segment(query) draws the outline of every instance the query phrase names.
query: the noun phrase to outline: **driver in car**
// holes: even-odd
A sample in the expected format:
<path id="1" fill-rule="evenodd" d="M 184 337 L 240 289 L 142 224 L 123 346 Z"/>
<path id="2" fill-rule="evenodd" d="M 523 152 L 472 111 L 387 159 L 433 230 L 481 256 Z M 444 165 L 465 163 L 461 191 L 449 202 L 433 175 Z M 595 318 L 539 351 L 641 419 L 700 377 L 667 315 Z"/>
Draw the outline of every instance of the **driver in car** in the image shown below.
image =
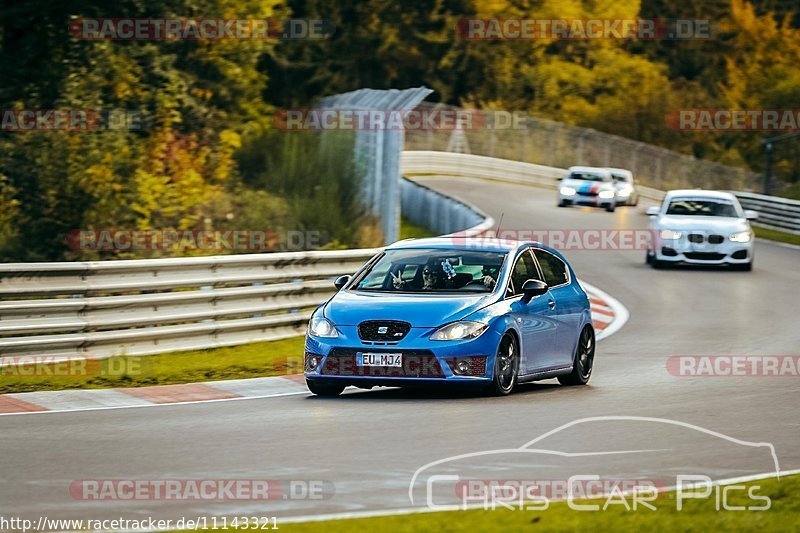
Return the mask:
<path id="1" fill-rule="evenodd" d="M 484 265 L 482 269 L 482 276 L 481 280 L 486 287 L 491 290 L 494 289 L 497 282 L 497 277 L 499 268 Z"/>
<path id="2" fill-rule="evenodd" d="M 432 290 L 439 287 L 440 281 L 448 277 L 447 276 L 443 267 L 440 271 L 437 267 L 437 262 L 433 262 L 425 265 L 422 271 L 423 290 Z M 402 280 L 401 271 L 391 272 L 393 289 L 402 290 L 409 287 L 409 281 Z M 442 264 L 446 263 L 452 269 L 450 263 L 445 260 Z"/>

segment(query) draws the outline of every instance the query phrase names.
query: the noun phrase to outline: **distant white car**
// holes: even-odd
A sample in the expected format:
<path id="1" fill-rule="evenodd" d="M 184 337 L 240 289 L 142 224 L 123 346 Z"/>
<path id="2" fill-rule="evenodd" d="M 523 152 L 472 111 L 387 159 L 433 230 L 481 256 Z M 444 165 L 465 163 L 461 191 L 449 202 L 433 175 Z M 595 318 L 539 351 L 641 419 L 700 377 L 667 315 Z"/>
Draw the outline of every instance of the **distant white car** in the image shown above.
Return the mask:
<path id="1" fill-rule="evenodd" d="M 647 209 L 653 236 L 647 254 L 647 263 L 657 268 L 676 263 L 711 265 L 727 264 L 741 270 L 752 270 L 754 255 L 754 234 L 748 221 L 759 217 L 755 211 L 743 210 L 738 200 L 732 193 L 698 190 L 674 190 L 668 192 L 661 207 L 651 207 Z"/>
<path id="2" fill-rule="evenodd" d="M 617 168 L 606 168 L 611 174 L 616 189 L 617 199 L 617 206 L 624 205 L 634 206 L 638 205 L 639 195 L 636 189 L 634 181 L 633 173 L 629 170 Z"/>
<path id="3" fill-rule="evenodd" d="M 603 207 L 611 213 L 615 210 L 617 203 L 617 196 L 616 189 L 610 170 L 603 168 L 574 166 L 568 169 L 568 174 L 560 180 L 557 198 L 559 207 L 565 207 L 571 205 L 585 205 Z"/>

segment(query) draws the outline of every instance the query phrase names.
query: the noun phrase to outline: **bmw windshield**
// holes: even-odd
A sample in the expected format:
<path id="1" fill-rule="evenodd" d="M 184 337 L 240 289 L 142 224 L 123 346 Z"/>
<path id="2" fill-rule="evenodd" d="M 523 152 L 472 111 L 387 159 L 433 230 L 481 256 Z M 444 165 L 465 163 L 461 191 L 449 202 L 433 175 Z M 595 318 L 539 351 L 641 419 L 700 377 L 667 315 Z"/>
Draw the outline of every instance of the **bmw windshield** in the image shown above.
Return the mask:
<path id="1" fill-rule="evenodd" d="M 493 291 L 498 281 L 506 253 L 469 250 L 445 249 L 403 249 L 386 251 L 383 256 L 358 278 L 354 286 L 355 290 L 375 292 L 400 293 L 489 293 Z"/>
<path id="2" fill-rule="evenodd" d="M 708 216 L 738 218 L 739 214 L 733 204 L 724 200 L 708 199 L 675 199 L 670 202 L 666 215 L 697 216 Z"/>
<path id="3" fill-rule="evenodd" d="M 577 172 L 573 171 L 568 178 L 574 180 L 582 180 L 587 181 L 602 182 L 609 181 L 606 177 L 597 174 L 586 172 Z"/>

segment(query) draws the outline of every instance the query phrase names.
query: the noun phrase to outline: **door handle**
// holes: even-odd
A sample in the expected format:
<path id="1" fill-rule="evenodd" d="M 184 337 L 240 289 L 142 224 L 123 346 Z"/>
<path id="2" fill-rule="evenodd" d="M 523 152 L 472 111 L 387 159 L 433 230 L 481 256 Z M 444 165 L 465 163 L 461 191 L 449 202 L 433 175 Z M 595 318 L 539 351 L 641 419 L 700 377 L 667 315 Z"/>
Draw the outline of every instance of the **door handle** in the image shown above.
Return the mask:
<path id="1" fill-rule="evenodd" d="M 548 305 L 550 309 L 554 309 L 556 305 L 556 303 L 555 301 L 551 299 L 552 300 L 548 300 Z"/>

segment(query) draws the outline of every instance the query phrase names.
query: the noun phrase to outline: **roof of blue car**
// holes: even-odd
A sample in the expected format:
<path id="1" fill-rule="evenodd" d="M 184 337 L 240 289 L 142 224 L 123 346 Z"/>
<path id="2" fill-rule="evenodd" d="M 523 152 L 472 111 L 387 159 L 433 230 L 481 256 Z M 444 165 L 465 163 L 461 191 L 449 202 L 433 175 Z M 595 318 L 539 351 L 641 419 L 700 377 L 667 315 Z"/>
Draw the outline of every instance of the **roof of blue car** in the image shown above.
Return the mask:
<path id="1" fill-rule="evenodd" d="M 519 241 L 486 237 L 470 237 L 458 235 L 460 236 L 413 239 L 408 239 L 394 243 L 386 247 L 386 249 L 416 249 L 414 248 L 438 249 L 481 250 L 495 252 L 505 252 L 512 251 L 527 243 Z"/>

